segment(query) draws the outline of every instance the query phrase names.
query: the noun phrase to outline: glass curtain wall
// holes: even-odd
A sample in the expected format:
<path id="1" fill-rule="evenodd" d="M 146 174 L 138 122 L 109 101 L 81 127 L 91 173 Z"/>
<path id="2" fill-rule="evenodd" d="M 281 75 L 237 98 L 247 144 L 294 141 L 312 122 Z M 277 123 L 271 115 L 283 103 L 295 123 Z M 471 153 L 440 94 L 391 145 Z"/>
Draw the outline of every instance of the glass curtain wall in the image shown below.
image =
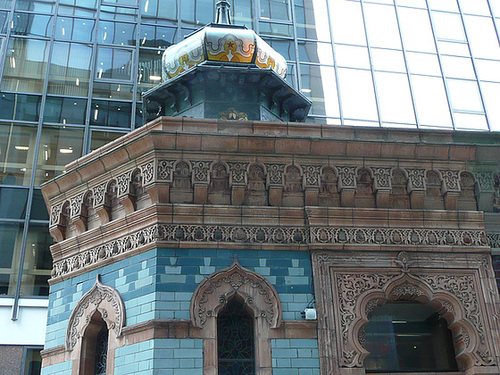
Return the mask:
<path id="1" fill-rule="evenodd" d="M 48 252 L 47 215 L 38 185 L 63 172 L 65 164 L 142 125 L 141 94 L 161 81 L 161 55 L 165 49 L 214 19 L 216 0 L 0 0 L 0 243 L 0 296 L 46 296 L 51 264 Z M 496 103 L 500 93 L 500 4 L 490 0 L 232 0 L 233 23 L 251 27 L 287 59 L 289 66 L 288 82 L 314 102 L 308 121 L 328 124 L 421 128 L 500 130 L 500 108 Z"/>

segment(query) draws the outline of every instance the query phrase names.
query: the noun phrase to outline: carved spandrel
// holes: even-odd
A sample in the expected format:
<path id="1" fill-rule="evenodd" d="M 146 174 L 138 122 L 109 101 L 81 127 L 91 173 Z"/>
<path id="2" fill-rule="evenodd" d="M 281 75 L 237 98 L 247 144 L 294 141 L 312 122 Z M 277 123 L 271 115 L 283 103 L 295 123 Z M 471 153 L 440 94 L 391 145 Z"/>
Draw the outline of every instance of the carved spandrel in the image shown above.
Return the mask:
<path id="1" fill-rule="evenodd" d="M 117 197 L 120 198 L 130 194 L 130 190 L 132 177 L 132 170 L 127 172 L 120 175 L 116 178 L 117 182 Z"/>
<path id="2" fill-rule="evenodd" d="M 62 210 L 64 202 L 62 202 L 51 206 L 50 220 L 49 227 L 52 227 L 57 225 L 60 223 L 61 215 Z"/>
<path id="3" fill-rule="evenodd" d="M 425 178 L 425 169 L 411 168 L 407 168 L 405 169 L 408 175 L 408 190 L 409 192 L 416 191 L 425 191 L 426 189 Z"/>
<path id="4" fill-rule="evenodd" d="M 493 192 L 494 190 L 493 177 L 493 173 L 490 171 L 481 171 L 475 173 L 475 177 L 479 190 L 479 192 Z"/>
<path id="5" fill-rule="evenodd" d="M 228 162 L 230 174 L 230 185 L 245 185 L 247 180 L 247 170 L 249 163 L 241 162 Z"/>
<path id="6" fill-rule="evenodd" d="M 321 165 L 303 165 L 302 168 L 304 176 L 304 184 L 306 188 L 310 187 L 319 188 L 320 184 Z"/>
<path id="7" fill-rule="evenodd" d="M 443 192 L 460 192 L 459 176 L 460 172 L 459 170 L 440 170 L 443 181 L 442 185 L 443 189 Z"/>
<path id="8" fill-rule="evenodd" d="M 70 198 L 70 219 L 74 219 L 78 217 L 82 214 L 82 210 L 84 202 L 85 193 L 82 193 Z"/>
<path id="9" fill-rule="evenodd" d="M 203 183 L 208 184 L 209 180 L 209 173 L 211 162 L 209 161 L 191 161 L 192 169 L 193 173 L 192 176 L 193 180 L 193 184 L 199 183 Z"/>
<path id="10" fill-rule="evenodd" d="M 339 189 L 355 189 L 356 187 L 356 167 L 350 166 L 341 166 L 337 167 L 339 175 L 338 183 L 339 187 Z"/>
<path id="11" fill-rule="evenodd" d="M 140 166 L 140 170 L 142 178 L 142 186 L 146 186 L 154 182 L 155 177 L 154 168 L 154 161 L 150 161 Z"/>
<path id="12" fill-rule="evenodd" d="M 374 186 L 375 190 L 390 190 L 391 188 L 391 168 L 377 167 L 371 167 L 373 173 L 374 179 Z"/>
<path id="13" fill-rule="evenodd" d="M 173 168 L 175 161 L 176 160 L 171 160 L 159 159 L 157 165 L 157 180 L 171 183 L 173 180 Z"/>
<path id="14" fill-rule="evenodd" d="M 282 186 L 284 182 L 284 176 L 285 164 L 277 163 L 267 163 L 265 164 L 267 172 L 268 184 L 273 185 L 280 185 Z"/>
<path id="15" fill-rule="evenodd" d="M 105 201 L 106 189 L 107 182 L 95 186 L 92 188 L 92 192 L 94 199 L 94 207 L 99 207 L 105 205 Z"/>

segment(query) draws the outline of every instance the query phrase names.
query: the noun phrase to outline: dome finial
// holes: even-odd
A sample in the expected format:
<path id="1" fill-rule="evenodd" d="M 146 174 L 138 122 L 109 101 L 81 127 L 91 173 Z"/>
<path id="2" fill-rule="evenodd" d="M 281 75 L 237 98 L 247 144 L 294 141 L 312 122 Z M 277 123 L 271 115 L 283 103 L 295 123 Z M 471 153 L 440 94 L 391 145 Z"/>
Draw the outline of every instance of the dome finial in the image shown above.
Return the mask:
<path id="1" fill-rule="evenodd" d="M 216 5 L 217 9 L 216 22 L 216 24 L 222 24 L 231 25 L 230 14 L 229 10 L 231 6 L 228 1 L 224 0 L 219 0 Z"/>

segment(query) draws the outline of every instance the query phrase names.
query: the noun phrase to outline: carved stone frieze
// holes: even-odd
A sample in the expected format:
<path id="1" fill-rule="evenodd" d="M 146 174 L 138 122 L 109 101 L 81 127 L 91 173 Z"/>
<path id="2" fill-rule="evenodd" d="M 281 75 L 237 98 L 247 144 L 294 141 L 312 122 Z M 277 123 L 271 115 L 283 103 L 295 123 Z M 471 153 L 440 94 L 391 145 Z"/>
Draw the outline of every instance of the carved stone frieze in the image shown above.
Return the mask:
<path id="1" fill-rule="evenodd" d="M 304 174 L 304 179 L 305 187 L 318 187 L 319 189 L 320 184 L 320 180 L 321 170 L 322 166 L 318 165 L 302 165 L 302 169 Z"/>
<path id="2" fill-rule="evenodd" d="M 168 160 L 160 159 L 159 161 L 158 159 L 157 172 L 157 179 L 161 181 L 170 182 L 174 181 L 173 180 L 173 167 L 176 160 Z"/>
<path id="3" fill-rule="evenodd" d="M 352 189 L 356 188 L 356 167 L 348 166 L 339 166 L 341 167 L 337 167 L 339 175 L 339 189 L 349 188 Z"/>
<path id="4" fill-rule="evenodd" d="M 235 258 L 233 265 L 216 273 L 212 274 L 200 283 L 193 295 L 191 302 L 191 320 L 194 327 L 202 328 L 208 319 L 217 317 L 218 313 L 230 299 L 236 296 L 243 300 L 244 305 L 249 306 L 255 318 L 264 320 L 269 326 L 269 328 L 276 328 L 280 326 L 282 312 L 281 309 L 281 303 L 278 294 L 272 285 L 262 276 L 254 272 L 240 266 Z"/>
<path id="5" fill-rule="evenodd" d="M 233 185 L 244 185 L 246 182 L 246 176 L 248 165 L 250 163 L 240 162 L 228 162 L 230 174 L 230 184 Z"/>
<path id="6" fill-rule="evenodd" d="M 120 238 L 81 252 L 75 255 L 54 262 L 51 274 L 52 278 L 56 278 L 70 273 L 78 271 L 118 255 L 125 252 L 131 251 L 147 244 L 151 243 L 156 240 L 156 235 L 158 232 L 158 226 L 154 225 L 140 230 L 134 233 L 126 235 Z"/>
<path id="7" fill-rule="evenodd" d="M 374 186 L 375 190 L 390 190 L 391 188 L 391 168 L 377 167 L 372 167 L 373 174 L 374 178 Z"/>
<path id="8" fill-rule="evenodd" d="M 500 233 L 488 233 L 487 235 L 488 243 L 491 248 L 500 249 Z"/>
<path id="9" fill-rule="evenodd" d="M 193 183 L 208 183 L 209 181 L 209 175 L 210 165 L 213 163 L 209 161 L 191 161 L 192 168 L 193 172 Z"/>
<path id="10" fill-rule="evenodd" d="M 92 317 L 96 311 L 99 311 L 109 330 L 114 332 L 117 337 L 121 336 L 122 330 L 125 324 L 125 309 L 123 301 L 118 292 L 113 288 L 102 284 L 98 275 L 94 285 L 78 302 L 72 312 L 69 319 L 66 334 L 65 348 L 69 351 L 72 351 L 84 334 L 86 329 L 90 322 Z"/>
<path id="11" fill-rule="evenodd" d="M 411 168 L 407 168 L 405 169 L 408 175 L 408 190 L 411 191 L 423 191 L 426 189 L 425 180 L 425 169 Z"/>
<path id="12" fill-rule="evenodd" d="M 375 244 L 379 245 L 383 244 L 394 245 L 422 245 L 445 246 L 487 246 L 486 233 L 482 230 L 457 230 L 423 229 L 391 228 L 357 228 L 335 227 L 310 227 L 310 237 L 311 243 L 338 244 Z"/>
<path id="13" fill-rule="evenodd" d="M 271 185 L 283 185 L 283 177 L 286 164 L 276 163 L 265 163 L 266 168 L 267 172 L 268 183 Z"/>

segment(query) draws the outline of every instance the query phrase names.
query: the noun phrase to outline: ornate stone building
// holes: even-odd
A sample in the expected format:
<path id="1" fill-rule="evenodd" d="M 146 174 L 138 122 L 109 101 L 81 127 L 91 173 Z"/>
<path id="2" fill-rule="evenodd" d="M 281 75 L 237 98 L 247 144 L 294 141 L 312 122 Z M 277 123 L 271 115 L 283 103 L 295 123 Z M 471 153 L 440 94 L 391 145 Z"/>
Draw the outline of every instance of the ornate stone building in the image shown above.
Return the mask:
<path id="1" fill-rule="evenodd" d="M 42 374 L 316 374 L 415 373 L 500 374 L 499 300 L 490 247 L 498 247 L 498 229 L 493 212 L 498 202 L 496 178 L 500 159 L 500 137 L 492 134 L 342 127 L 259 119 L 300 120 L 310 104 L 271 69 L 260 66 L 229 64 L 219 57 L 217 61 L 206 60 L 185 67 L 185 71 L 146 95 L 146 112 L 207 117 L 224 117 L 241 121 L 212 118 L 162 117 L 68 165 L 64 174 L 41 187 L 50 212 L 50 231 L 56 242 L 51 248 L 54 264 L 51 280 L 48 323 Z M 226 103 L 208 101 L 207 82 L 219 83 L 222 91 L 227 80 L 234 86 Z M 227 29 L 212 24 L 201 39 L 188 39 L 183 47 L 206 46 L 212 28 Z M 218 34 L 224 41 L 229 62 L 239 49 Z"/>

